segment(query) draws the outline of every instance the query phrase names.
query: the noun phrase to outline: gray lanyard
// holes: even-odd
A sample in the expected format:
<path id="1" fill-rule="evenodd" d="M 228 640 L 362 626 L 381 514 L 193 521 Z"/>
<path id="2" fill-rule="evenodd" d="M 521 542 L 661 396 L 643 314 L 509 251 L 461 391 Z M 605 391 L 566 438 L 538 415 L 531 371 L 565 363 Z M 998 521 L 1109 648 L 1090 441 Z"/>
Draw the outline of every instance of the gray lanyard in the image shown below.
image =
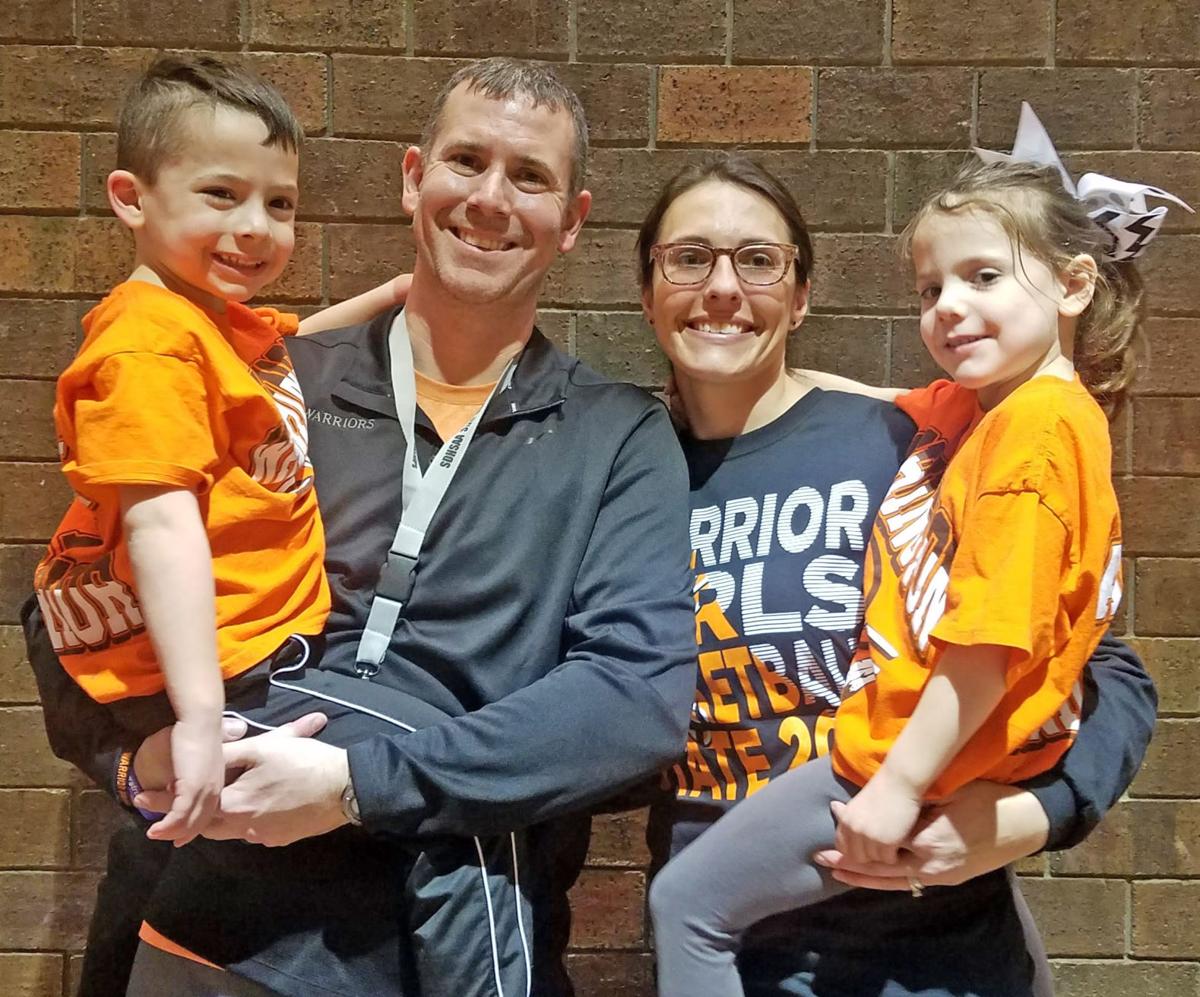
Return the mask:
<path id="1" fill-rule="evenodd" d="M 427 528 L 450 485 L 483 415 L 497 392 L 509 387 L 517 359 L 510 361 L 485 402 L 462 429 L 445 443 L 422 475 L 415 445 L 416 386 L 411 346 L 403 310 L 394 319 L 389 334 L 389 348 L 394 401 L 405 439 L 403 467 L 402 512 L 397 530 L 381 572 L 366 624 L 357 650 L 355 669 L 361 678 L 370 678 L 378 673 L 404 605 L 411 596 L 415 569 Z"/>

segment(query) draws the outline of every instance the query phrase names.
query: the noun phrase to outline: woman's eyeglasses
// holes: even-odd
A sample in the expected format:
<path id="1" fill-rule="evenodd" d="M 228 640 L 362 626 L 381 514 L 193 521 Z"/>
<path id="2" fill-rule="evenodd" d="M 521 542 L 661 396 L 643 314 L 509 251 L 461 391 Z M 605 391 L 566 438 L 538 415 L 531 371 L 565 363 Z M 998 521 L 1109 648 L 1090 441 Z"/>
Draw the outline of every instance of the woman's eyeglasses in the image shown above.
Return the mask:
<path id="1" fill-rule="evenodd" d="M 664 279 L 671 284 L 687 286 L 703 283 L 711 274 L 720 255 L 728 255 L 738 278 L 747 285 L 768 286 L 779 282 L 785 277 L 798 252 L 798 247 L 790 244 L 759 243 L 730 248 L 723 248 L 691 243 L 655 244 L 650 251 L 651 257 L 658 262 Z"/>

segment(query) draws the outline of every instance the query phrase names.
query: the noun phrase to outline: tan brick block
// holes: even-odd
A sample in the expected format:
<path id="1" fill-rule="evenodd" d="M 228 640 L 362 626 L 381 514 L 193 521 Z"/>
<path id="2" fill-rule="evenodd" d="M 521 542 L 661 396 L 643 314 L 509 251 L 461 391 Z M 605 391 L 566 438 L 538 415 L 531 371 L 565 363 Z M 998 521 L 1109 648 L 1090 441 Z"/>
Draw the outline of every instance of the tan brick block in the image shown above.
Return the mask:
<path id="1" fill-rule="evenodd" d="M 1200 398 L 1158 397 L 1136 397 L 1133 406 L 1134 429 L 1133 436 L 1133 459 L 1135 472 L 1139 474 L 1200 474 L 1200 434 L 1196 434 L 1196 427 L 1200 426 Z"/>
<path id="2" fill-rule="evenodd" d="M 326 126 L 329 69 L 327 56 L 310 53 L 262 53 L 249 53 L 242 57 L 252 69 L 278 88 L 288 102 L 305 132 L 309 137 L 323 133 Z"/>
<path id="3" fill-rule="evenodd" d="M 1087 172 L 1097 172 L 1120 179 L 1131 180 L 1154 185 L 1171 192 L 1183 191 L 1182 198 L 1190 204 L 1200 190 L 1200 152 L 1109 151 L 1091 151 L 1065 155 L 1064 162 L 1073 175 L 1079 176 Z M 1190 213 L 1172 203 L 1151 200 L 1151 205 L 1166 204 L 1170 209 L 1162 230 L 1164 234 L 1193 233 L 1200 232 L 1200 214 Z"/>
<path id="4" fill-rule="evenodd" d="M 79 202 L 80 161 L 80 136 L 72 133 L 9 131 L 0 132 L 0 188 L 3 207 L 27 210 L 75 210 Z"/>
<path id="5" fill-rule="evenodd" d="M 1134 631 L 1141 636 L 1194 636 L 1196 620 L 1200 618 L 1200 559 L 1139 558 L 1136 563 L 1135 616 Z"/>
<path id="6" fill-rule="evenodd" d="M 1132 795 L 1141 796 L 1185 798 L 1200 797 L 1200 719 L 1159 719 L 1141 770 L 1131 788 Z M 1200 839 L 1193 836 L 1193 845 L 1200 848 Z M 1198 826 L 1193 820 L 1193 831 Z"/>
<path id="7" fill-rule="evenodd" d="M 329 293 L 331 300 L 339 301 L 365 291 L 402 272 L 411 272 L 415 256 L 411 227 L 406 225 L 392 224 L 327 224 L 326 231 L 329 247 Z"/>
<path id="8" fill-rule="evenodd" d="M 37 702 L 38 695 L 32 672 L 28 664 L 23 635 L 20 627 L 13 625 L 0 625 L 0 704 L 32 704 Z"/>
<path id="9" fill-rule="evenodd" d="M 1200 882 L 1145 882 L 1133 884 L 1132 901 L 1132 954 L 1138 958 L 1200 959 Z"/>
<path id="10" fill-rule="evenodd" d="M 80 7 L 83 40 L 90 44 L 101 44 L 235 48 L 240 44 L 240 0 L 205 0 L 200 17 L 194 0 L 89 0 Z"/>
<path id="11" fill-rule="evenodd" d="M 562 351 L 569 354 L 573 354 L 571 343 L 571 322 L 573 313 L 569 311 L 557 310 L 545 310 L 539 309 L 535 319 L 535 324 L 539 331 L 544 335 Z"/>
<path id="12" fill-rule="evenodd" d="M 0 947 L 11 949 L 79 949 L 83 946 L 94 900 L 97 877 L 93 873 L 30 871 L 2 871 L 0 875 L 0 909 L 5 910 L 5 917 L 0 920 Z"/>
<path id="13" fill-rule="evenodd" d="M 1195 681 L 1196 670 L 1200 665 L 1200 640 L 1151 638 L 1130 638 L 1130 644 L 1140 656 L 1147 670 L 1153 679 L 1159 696 L 1159 712 L 1163 714 L 1200 714 L 1200 684 Z"/>
<path id="14" fill-rule="evenodd" d="M 302 217 L 317 217 L 343 219 L 373 219 L 406 220 L 401 207 L 403 187 L 402 162 L 406 146 L 400 143 L 338 139 L 316 139 L 305 142 L 302 158 L 300 213 Z"/>
<path id="15" fill-rule="evenodd" d="M 71 42 L 74 38 L 74 0 L 11 0 L 0 8 L 0 42 Z"/>
<path id="16" fill-rule="evenodd" d="M 591 141 L 631 145 L 641 145 L 649 138 L 649 116 L 651 68 L 643 65 L 574 63 L 555 66 L 562 81 L 577 93 L 585 109 Z"/>
<path id="17" fill-rule="evenodd" d="M 423 4 L 415 6 L 413 31 L 415 51 L 419 54 L 444 55 L 504 55 L 518 57 L 565 58 L 569 50 L 569 6 L 566 0 L 462 0 L 455 4 Z"/>
<path id="18" fill-rule="evenodd" d="M 79 334 L 76 305 L 70 301 L 6 299 L 0 309 L 0 377 L 56 377 L 73 358 Z"/>
<path id="19" fill-rule="evenodd" d="M 0 120 L 13 124 L 34 124 L 40 127 L 57 124 L 97 126 L 112 125 L 124 89 L 149 61 L 152 53 L 141 49 L 12 46 L 0 49 Z"/>
<path id="20" fill-rule="evenodd" d="M 827 371 L 872 384 L 884 384 L 887 375 L 888 323 L 886 319 L 849 316 L 809 315 L 790 335 L 787 348 L 787 362 L 789 366 Z"/>
<path id="21" fill-rule="evenodd" d="M 403 49 L 406 45 L 405 4 L 384 0 L 360 0 L 352 4 L 329 0 L 252 0 L 249 6 L 249 36 L 252 44 L 310 49 L 347 48 L 380 48 Z"/>
<path id="22" fill-rule="evenodd" d="M 626 58 L 636 61 L 658 62 L 681 61 L 713 61 L 725 53 L 726 29 L 726 6 L 723 0 L 698 0 L 685 4 L 648 4 L 638 0 L 577 0 L 576 28 L 579 58 Z"/>
<path id="23" fill-rule="evenodd" d="M 659 73 L 657 135 L 659 142 L 727 144 L 764 143 L 807 143 L 811 134 L 812 77 L 810 69 L 798 67 L 728 67 L 677 66 L 662 68 Z"/>
<path id="24" fill-rule="evenodd" d="M 1197 124 L 1200 119 L 1200 69 L 1155 69 L 1142 72 L 1139 96 L 1139 134 L 1142 147 L 1148 149 L 1178 149 L 1191 151 L 1195 149 Z"/>
<path id="25" fill-rule="evenodd" d="M 134 246 L 129 231 L 113 217 L 93 218 L 85 217 L 75 220 L 76 228 L 71 235 L 75 257 L 74 268 L 74 288 L 75 292 L 101 297 L 127 278 L 134 266 Z"/>
<path id="26" fill-rule="evenodd" d="M 434 98 L 447 79 L 465 63 L 460 60 L 416 59 L 386 56 L 336 54 L 332 57 L 333 77 L 333 131 L 339 135 L 402 137 L 416 141 L 431 111 Z"/>
<path id="27" fill-rule="evenodd" d="M 1118 491 L 1123 516 L 1124 550 L 1131 555 L 1179 556 L 1200 553 L 1200 516 L 1180 516 L 1181 511 L 1200 509 L 1200 478 L 1162 477 L 1138 477 L 1120 480 Z"/>
<path id="28" fill-rule="evenodd" d="M 573 953 L 566 956 L 566 966 L 578 997 L 655 997 L 653 957 L 646 953 L 613 953 Z"/>
<path id="29" fill-rule="evenodd" d="M 84 956 L 81 954 L 69 954 L 66 956 L 67 962 L 67 975 L 68 981 L 66 990 L 66 994 L 74 995 L 78 994 L 82 975 Z"/>
<path id="30" fill-rule="evenodd" d="M 40 707 L 0 707 L 0 786 L 17 788 L 34 787 L 66 787 L 74 784 L 73 768 L 53 756 L 48 746 Z"/>
<path id="31" fill-rule="evenodd" d="M 969 137 L 972 72 L 966 69 L 952 68 L 920 69 L 879 69 L 835 68 L 819 70 L 817 94 L 816 138 L 819 147 L 847 146 L 894 147 L 965 147 Z"/>
<path id="32" fill-rule="evenodd" d="M 948 3 L 931 0 L 896 0 L 893 4 L 892 57 L 898 63 L 1042 63 L 1050 50 L 1051 38 L 1049 15 L 1052 8 L 1049 0 L 1017 0 L 998 5 L 984 0 L 952 0 Z"/>
<path id="33" fill-rule="evenodd" d="M 613 949 L 641 947 L 645 941 L 643 922 L 646 883 L 644 873 L 637 871 L 584 869 L 570 893 L 570 901 L 573 914 L 571 929 L 571 946 L 578 949 Z"/>
<path id="34" fill-rule="evenodd" d="M 1111 422 L 1109 427 L 1112 450 L 1114 475 L 1132 473 L 1132 453 L 1130 440 L 1132 429 L 1132 400 L 1129 400 Z"/>
<path id="35" fill-rule="evenodd" d="M 63 956 L 57 953 L 26 953 L 6 952 L 0 954 L 0 991 L 8 997 L 63 997 Z"/>
<path id="36" fill-rule="evenodd" d="M 79 868 L 105 868 L 107 863 L 108 841 L 114 831 L 131 823 L 135 819 L 106 794 L 98 790 L 86 790 L 77 797 L 71 833 L 73 866 Z"/>
<path id="37" fill-rule="evenodd" d="M 665 382 L 670 367 L 657 345 L 653 332 L 647 325 L 641 313 L 595 312 L 579 312 L 576 317 L 576 354 L 583 362 L 616 380 L 631 382 L 657 391 Z"/>
<path id="38" fill-rule="evenodd" d="M 18 789 L 14 790 L 0 790 L 0 852 L 6 865 L 26 867 L 60 867 L 68 865 L 70 860 L 70 794 L 68 790 Z"/>
<path id="39" fill-rule="evenodd" d="M 22 460 L 55 460 L 57 455 L 52 422 L 54 383 L 47 381 L 31 381 L 1 380 L 0 388 L 0 458 Z"/>
<path id="40" fill-rule="evenodd" d="M 72 493 L 57 463 L 14 463 L 0 466 L 0 536 L 10 540 L 43 541 L 50 537 L 70 502 Z"/>
<path id="41" fill-rule="evenodd" d="M 117 141 L 115 133 L 86 133 L 82 137 L 82 197 L 85 210 L 90 214 L 111 214 L 106 189 L 107 176 L 116 168 L 116 149 Z"/>
<path id="42" fill-rule="evenodd" d="M 291 258 L 281 277 L 263 289 L 262 294 L 264 300 L 287 302 L 315 302 L 323 299 L 324 243 L 323 225 L 313 222 L 301 222 L 296 224 L 296 242 Z"/>
<path id="43" fill-rule="evenodd" d="M 1125 950 L 1125 920 L 1127 884 L 1117 880 L 1023 879 L 1019 882 L 1051 956 L 1121 956 Z"/>
<path id="44" fill-rule="evenodd" d="M 818 271 L 814 277 L 811 306 L 814 310 L 859 313 L 905 310 L 913 307 L 916 298 L 911 289 L 911 277 L 896 253 L 894 237 L 879 235 L 817 235 L 813 239 Z"/>
<path id="45" fill-rule="evenodd" d="M 892 321 L 891 356 L 891 372 L 890 385 L 898 387 L 914 387 L 921 386 L 946 375 L 930 356 L 921 339 L 918 320 L 914 319 L 896 319 Z"/>
<path id="46" fill-rule="evenodd" d="M 59 218 L 35 218 L 16 216 L 0 216 L 0 242 L 7 250 L 0 258 L 0 290 L 39 294 L 69 293 L 75 289 L 74 269 L 78 224 L 77 219 Z"/>
<path id="47" fill-rule="evenodd" d="M 649 863 L 650 859 L 645 840 L 647 813 L 643 810 L 600 815 L 593 819 L 590 845 L 587 862 L 589 866 L 643 866 Z"/>
<path id="48" fill-rule="evenodd" d="M 585 226 L 573 251 L 560 257 L 551 270 L 542 291 L 541 300 L 544 306 L 573 306 L 590 305 L 639 307 L 639 293 L 632 275 L 633 271 L 635 232 L 619 230 L 589 230 Z"/>
<path id="49" fill-rule="evenodd" d="M 896 231 L 901 231 L 927 199 L 953 177 L 963 164 L 975 160 L 973 154 L 963 151 L 926 152 L 922 151 L 904 151 L 895 153 L 892 224 Z"/>
<path id="50" fill-rule="evenodd" d="M 980 73 L 978 123 L 978 139 L 981 146 L 1007 152 L 1011 149 L 1022 99 L 1032 105 L 1058 148 L 1120 148 L 1134 145 L 1135 107 L 1137 80 L 1134 71 L 1097 68 L 1091 69 L 1012 68 L 1008 69 L 985 69 Z"/>
<path id="51" fill-rule="evenodd" d="M 1171 801 L 1127 800 L 1117 805 L 1084 843 L 1072 849 L 1050 854 L 1050 868 L 1057 875 L 1078 875 L 1115 877 L 1156 876 L 1167 877 L 1200 875 L 1200 801 Z"/>
<path id="52" fill-rule="evenodd" d="M 1187 395 L 1200 393 L 1200 386 L 1191 372 L 1200 369 L 1200 337 L 1195 336 L 1196 320 L 1192 318 L 1158 318 L 1150 318 L 1146 325 L 1146 341 L 1139 353 L 1138 370 L 1133 389 L 1135 393 L 1145 395 Z"/>
<path id="53" fill-rule="evenodd" d="M 1183 314 L 1194 315 L 1200 312 L 1200 283 L 1194 280 L 1194 274 L 1200 271 L 1200 235 L 1168 235 L 1158 239 L 1152 249 L 1139 260 L 1139 268 L 1145 280 L 1147 298 L 1150 310 L 1157 315 Z"/>
<path id="54" fill-rule="evenodd" d="M 1053 966 L 1056 997 L 1114 997 L 1118 995 L 1137 995 L 1141 997 L 1180 997 L 1197 993 L 1200 989 L 1200 966 L 1166 962 L 1152 963 L 1105 961 L 1054 961 Z"/>
<path id="55" fill-rule="evenodd" d="M 1200 50 L 1200 21 L 1193 6 L 1186 4 L 1127 3 L 1123 4 L 1092 4 L 1084 0 L 1058 0 L 1056 7 L 1056 56 L 1058 63 L 1079 62 L 1113 64 L 1162 64 L 1197 61 L 1197 54 Z"/>
<path id="56" fill-rule="evenodd" d="M 788 0 L 740 0 L 734 8 L 733 61 L 816 64 L 879 64 L 882 58 L 884 33 L 884 9 L 874 0 L 813 0 L 804 5 L 803 16 L 797 16 L 796 6 Z"/>

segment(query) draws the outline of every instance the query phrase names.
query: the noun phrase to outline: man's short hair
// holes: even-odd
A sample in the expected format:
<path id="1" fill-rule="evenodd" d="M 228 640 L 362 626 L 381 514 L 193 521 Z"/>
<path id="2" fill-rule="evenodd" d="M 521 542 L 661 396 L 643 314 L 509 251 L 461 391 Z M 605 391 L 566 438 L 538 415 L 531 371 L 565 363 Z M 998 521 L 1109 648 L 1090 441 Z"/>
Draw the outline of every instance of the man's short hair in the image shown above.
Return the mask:
<path id="1" fill-rule="evenodd" d="M 181 142 L 181 124 L 187 111 L 196 107 L 216 108 L 227 107 L 254 115 L 267 127 L 266 146 L 281 146 L 292 152 L 298 152 L 303 138 L 303 131 L 283 96 L 270 84 L 246 69 L 205 56 L 172 55 L 157 58 L 129 91 L 122 106 L 118 121 L 117 168 L 130 171 L 146 182 L 153 182 L 159 169 Z"/>
<path id="2" fill-rule="evenodd" d="M 420 140 L 420 148 L 428 153 L 439 129 L 445 104 L 450 94 L 461 84 L 466 83 L 468 91 L 482 94 L 490 99 L 503 100 L 518 97 L 528 100 L 536 107 L 546 107 L 552 111 L 565 110 L 571 117 L 575 135 L 569 194 L 573 196 L 583 189 L 588 155 L 588 128 L 583 107 L 577 94 L 563 82 L 548 64 L 506 57 L 492 57 L 471 62 L 453 74 L 437 94 Z"/>

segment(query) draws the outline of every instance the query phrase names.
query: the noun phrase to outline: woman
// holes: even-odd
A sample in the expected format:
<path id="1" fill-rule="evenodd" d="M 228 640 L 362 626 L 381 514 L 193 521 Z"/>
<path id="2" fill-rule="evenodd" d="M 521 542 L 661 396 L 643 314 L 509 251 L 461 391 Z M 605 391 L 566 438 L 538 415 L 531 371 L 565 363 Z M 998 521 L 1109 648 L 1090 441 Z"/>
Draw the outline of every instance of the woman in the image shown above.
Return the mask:
<path id="1" fill-rule="evenodd" d="M 913 424 L 889 404 L 827 388 L 849 383 L 785 368 L 786 340 L 807 314 L 812 248 L 803 219 L 787 190 L 746 156 L 726 154 L 687 169 L 669 181 L 641 229 L 638 244 L 644 312 L 674 370 L 675 399 L 690 428 L 682 437 L 692 476 L 691 532 L 697 581 L 698 687 L 687 756 L 667 774 L 675 795 L 653 810 L 651 837 L 657 863 L 679 850 L 730 807 L 782 772 L 826 752 L 832 716 L 862 622 L 861 570 L 875 511 L 909 445 Z M 1003 868 L 1010 861 L 1082 834 L 1117 797 L 1132 776 L 1153 720 L 1153 702 L 1133 703 L 1138 678 L 1106 666 L 1094 669 L 1104 688 L 1099 702 L 1128 730 L 1125 765 L 1105 776 L 1081 777 L 1111 753 L 1092 714 L 1063 772 L 1051 773 L 1035 791 L 978 782 L 924 819 L 911 843 L 913 859 L 899 867 L 846 867 L 836 874 L 850 884 L 905 890 L 884 894 L 855 891 L 811 909 L 760 922 L 743 947 L 740 969 L 747 994 L 1025 994 L 1049 991 L 1041 945 L 1023 933 L 1019 900 Z M 1044 979 L 1036 992 L 1033 981 L 1039 966 Z M 924 889 L 967 881 L 954 889 Z"/>

